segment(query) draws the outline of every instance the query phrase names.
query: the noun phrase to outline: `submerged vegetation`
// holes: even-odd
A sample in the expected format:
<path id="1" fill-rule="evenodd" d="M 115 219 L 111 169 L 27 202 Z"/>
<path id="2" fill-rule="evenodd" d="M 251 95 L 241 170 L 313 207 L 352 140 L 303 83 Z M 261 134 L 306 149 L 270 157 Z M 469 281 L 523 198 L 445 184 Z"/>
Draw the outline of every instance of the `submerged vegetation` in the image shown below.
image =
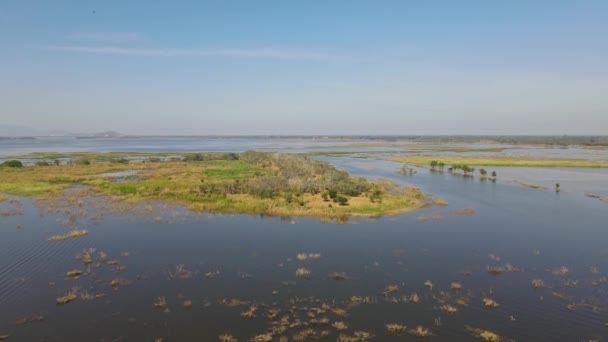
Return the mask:
<path id="1" fill-rule="evenodd" d="M 77 184 L 86 185 L 102 194 L 116 195 L 127 201 L 161 200 L 180 203 L 198 211 L 248 213 L 288 216 L 340 217 L 353 215 L 364 216 L 375 216 L 409 211 L 427 205 L 427 196 L 413 188 L 401 188 L 390 182 L 371 182 L 363 178 L 356 178 L 325 163 L 298 154 L 266 153 L 249 151 L 242 153 L 196 153 L 180 155 L 178 160 L 147 160 L 143 162 L 117 162 L 114 158 L 109 160 L 90 155 L 90 160 L 98 160 L 93 163 L 73 163 L 58 165 L 37 165 L 29 167 L 4 169 L 0 183 L 0 192 L 19 195 L 37 195 L 55 193 Z M 113 173 L 134 172 L 119 181 L 105 175 Z"/>

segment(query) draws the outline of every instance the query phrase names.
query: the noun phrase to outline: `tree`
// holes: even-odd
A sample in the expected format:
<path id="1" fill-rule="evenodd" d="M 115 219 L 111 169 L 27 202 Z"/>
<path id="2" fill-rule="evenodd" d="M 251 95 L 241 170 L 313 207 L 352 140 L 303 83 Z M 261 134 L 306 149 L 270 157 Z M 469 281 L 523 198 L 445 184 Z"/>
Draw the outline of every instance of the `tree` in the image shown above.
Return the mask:
<path id="1" fill-rule="evenodd" d="M 485 177 L 487 175 L 487 171 L 484 169 L 483 168 L 479 169 L 479 171 L 480 175 Z"/>
<path id="2" fill-rule="evenodd" d="M 493 171 L 492 173 L 492 177 L 494 177 L 494 179 L 497 175 L 496 171 Z"/>
<path id="3" fill-rule="evenodd" d="M 560 191 L 560 183 L 556 183 L 555 186 L 555 191 L 558 192 Z"/>
<path id="4" fill-rule="evenodd" d="M 369 196 L 371 202 L 374 203 L 379 202 L 377 203 L 382 203 L 382 192 L 380 189 L 376 189 L 372 191 L 372 192 Z"/>
<path id="5" fill-rule="evenodd" d="M 445 166 L 445 163 L 441 162 L 439 162 L 438 165 L 441 170 L 443 170 Z"/>
<path id="6" fill-rule="evenodd" d="M 328 191 L 324 191 L 321 195 L 321 196 L 323 200 L 323 201 L 327 202 L 329 199 L 329 195 Z"/>
<path id="7" fill-rule="evenodd" d="M 329 197 L 332 199 L 336 199 L 337 193 L 337 191 L 335 190 L 328 190 Z"/>
<path id="8" fill-rule="evenodd" d="M 430 163 L 431 168 L 434 169 L 435 169 L 436 166 L 438 166 L 438 162 L 436 160 L 432 160 Z"/>
<path id="9" fill-rule="evenodd" d="M 2 166 L 12 167 L 16 167 L 18 168 L 23 167 L 23 163 L 18 160 L 8 160 L 3 163 L 2 162 Z"/>
<path id="10" fill-rule="evenodd" d="M 339 204 L 339 205 L 344 206 L 348 204 L 348 200 L 345 196 L 339 195 L 335 197 L 334 201 Z"/>

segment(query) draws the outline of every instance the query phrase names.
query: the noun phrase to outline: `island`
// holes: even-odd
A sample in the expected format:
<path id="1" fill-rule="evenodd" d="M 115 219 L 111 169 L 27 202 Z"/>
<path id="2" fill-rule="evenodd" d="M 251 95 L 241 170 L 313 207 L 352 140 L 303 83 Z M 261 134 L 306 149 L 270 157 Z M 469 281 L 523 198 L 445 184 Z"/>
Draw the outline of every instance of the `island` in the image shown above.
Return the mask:
<path id="1" fill-rule="evenodd" d="M 7 161 L 1 168 L 0 193 L 24 196 L 60 196 L 62 191 L 75 186 L 84 186 L 94 194 L 114 196 L 118 200 L 131 202 L 162 201 L 181 204 L 193 210 L 216 213 L 238 213 L 280 216 L 307 216 L 323 218 L 344 218 L 350 216 L 372 217 L 407 212 L 433 204 L 433 198 L 410 186 L 403 187 L 387 180 L 370 181 L 364 178 L 354 177 L 324 162 L 299 154 L 247 151 L 240 153 L 137 153 L 121 152 L 117 153 L 33 154 L 18 160 Z"/>

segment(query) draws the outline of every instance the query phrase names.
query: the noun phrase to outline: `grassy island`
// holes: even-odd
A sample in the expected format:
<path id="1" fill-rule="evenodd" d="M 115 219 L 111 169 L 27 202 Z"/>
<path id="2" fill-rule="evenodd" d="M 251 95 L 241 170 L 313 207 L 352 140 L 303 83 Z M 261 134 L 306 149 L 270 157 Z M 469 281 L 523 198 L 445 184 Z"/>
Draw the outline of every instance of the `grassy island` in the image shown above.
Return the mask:
<path id="1" fill-rule="evenodd" d="M 74 155 L 72 159 L 56 163 L 41 158 L 34 166 L 18 167 L 0 167 L 0 193 L 28 196 L 38 196 L 58 193 L 77 184 L 89 186 L 96 193 L 116 196 L 125 201 L 135 202 L 157 200 L 180 203 L 194 210 L 223 213 L 252 213 L 285 216 L 313 216 L 320 217 L 373 216 L 406 212 L 427 205 L 432 199 L 413 188 L 401 188 L 387 181 L 371 182 L 363 178 L 356 178 L 325 163 L 298 154 L 268 153 L 248 151 L 241 153 L 203 153 L 164 155 L 147 154 L 144 159 L 137 162 L 127 159 L 129 154 L 112 154 L 112 158 L 105 154 Z M 63 159 L 71 156 L 62 155 Z"/>
<path id="2" fill-rule="evenodd" d="M 425 155 L 413 156 L 391 157 L 387 159 L 417 165 L 428 165 L 433 161 L 441 162 L 447 165 L 495 166 L 496 167 L 569 167 L 592 168 L 604 168 L 608 167 L 608 161 L 598 161 L 579 159 L 559 159 L 537 158 L 522 156 L 488 156 L 478 157 L 474 156 L 460 157 L 448 157 Z"/>

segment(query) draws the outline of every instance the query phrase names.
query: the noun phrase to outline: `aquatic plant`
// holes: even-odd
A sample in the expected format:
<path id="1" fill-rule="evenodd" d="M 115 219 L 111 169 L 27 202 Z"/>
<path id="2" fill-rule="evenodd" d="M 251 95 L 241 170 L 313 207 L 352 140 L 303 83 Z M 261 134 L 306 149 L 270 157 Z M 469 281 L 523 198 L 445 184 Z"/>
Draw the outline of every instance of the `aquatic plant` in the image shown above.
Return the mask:
<path id="1" fill-rule="evenodd" d="M 56 298 L 56 303 L 59 305 L 63 305 L 73 301 L 77 299 L 78 297 L 78 288 L 74 288 L 69 291 L 64 296 Z"/>
<path id="2" fill-rule="evenodd" d="M 407 328 L 405 325 L 397 323 L 390 323 L 385 325 L 385 328 L 389 334 L 397 335 L 401 335 L 407 332 Z"/>
<path id="3" fill-rule="evenodd" d="M 309 270 L 305 268 L 298 268 L 295 273 L 296 277 L 303 278 L 307 279 L 311 277 L 312 272 Z"/>
<path id="4" fill-rule="evenodd" d="M 499 305 L 497 302 L 492 299 L 485 297 L 487 298 L 483 298 L 482 301 L 484 306 L 487 307 L 491 308 L 498 307 Z"/>
<path id="5" fill-rule="evenodd" d="M 77 269 L 73 269 L 75 270 L 68 271 L 66 274 L 68 278 L 74 279 L 78 279 L 82 273 L 83 272 Z"/>
<path id="6" fill-rule="evenodd" d="M 154 303 L 153 304 L 154 307 L 159 308 L 166 308 L 168 304 L 165 297 L 163 296 L 159 296 L 161 297 L 158 297 L 156 302 Z"/>
<path id="7" fill-rule="evenodd" d="M 462 208 L 464 209 L 457 210 L 454 214 L 454 215 L 459 216 L 470 216 L 475 215 L 475 210 L 471 208 Z"/>
<path id="8" fill-rule="evenodd" d="M 414 292 L 412 294 L 409 299 L 409 302 L 416 304 L 418 304 L 420 302 L 420 298 L 418 294 Z"/>
<path id="9" fill-rule="evenodd" d="M 500 336 L 488 330 L 476 328 L 471 327 L 467 325 L 465 329 L 474 336 L 479 338 L 485 342 L 500 342 Z"/>
<path id="10" fill-rule="evenodd" d="M 331 310 L 335 315 L 340 316 L 345 316 L 347 315 L 347 311 L 343 309 L 339 308 L 332 308 Z"/>
<path id="11" fill-rule="evenodd" d="M 434 285 L 433 284 L 430 280 L 428 280 L 424 282 L 424 286 L 428 288 L 432 291 Z"/>
<path id="12" fill-rule="evenodd" d="M 544 288 L 545 286 L 545 284 L 543 280 L 541 279 L 533 279 L 531 282 L 533 288 L 537 289 Z"/>
<path id="13" fill-rule="evenodd" d="M 457 313 L 458 309 L 457 308 L 450 305 L 443 305 L 445 306 L 441 306 L 440 309 L 448 314 L 453 314 Z"/>
<path id="14" fill-rule="evenodd" d="M 348 327 L 345 322 L 341 321 L 335 321 L 331 326 L 335 328 L 335 329 L 339 331 L 346 330 L 348 329 Z"/>
<path id="15" fill-rule="evenodd" d="M 220 271 L 211 271 L 206 273 L 205 272 L 205 277 L 211 279 L 215 278 L 220 275 Z"/>
<path id="16" fill-rule="evenodd" d="M 62 241 L 73 238 L 76 238 L 88 235 L 89 232 L 86 230 L 73 230 L 65 234 L 59 235 L 54 235 L 48 238 L 49 241 Z"/>
<path id="17" fill-rule="evenodd" d="M 559 276 L 565 276 L 569 274 L 570 272 L 569 268 L 565 266 L 562 266 L 558 268 L 553 270 L 553 274 Z"/>
<path id="18" fill-rule="evenodd" d="M 454 290 L 460 290 L 462 289 L 462 285 L 460 283 L 456 283 L 454 282 L 452 283 L 451 284 L 451 289 Z"/>
<path id="19" fill-rule="evenodd" d="M 272 342 L 273 338 L 272 334 L 268 333 L 263 334 L 257 335 L 248 340 L 251 342 Z"/>
<path id="20" fill-rule="evenodd" d="M 248 310 L 240 313 L 240 316 L 243 318 L 249 319 L 254 318 L 256 317 L 256 313 L 258 309 L 256 305 L 251 305 Z"/>
<path id="21" fill-rule="evenodd" d="M 351 335 L 339 334 L 337 341 L 340 342 L 364 342 L 369 340 L 372 336 L 371 334 L 363 331 L 356 331 Z"/>
<path id="22" fill-rule="evenodd" d="M 398 292 L 399 290 L 399 286 L 395 284 L 391 284 L 386 286 L 382 293 L 386 296 L 391 293 Z"/>
<path id="23" fill-rule="evenodd" d="M 219 342 L 238 342 L 238 339 L 235 337 L 229 334 L 223 334 L 218 337 Z"/>
<path id="24" fill-rule="evenodd" d="M 409 330 L 408 332 L 412 335 L 419 337 L 428 337 L 433 335 L 429 328 L 425 328 L 419 325 L 414 329 Z"/>
<path id="25" fill-rule="evenodd" d="M 349 279 L 349 278 L 345 272 L 333 272 L 328 275 L 328 278 L 333 280 L 340 281 L 346 280 Z"/>

